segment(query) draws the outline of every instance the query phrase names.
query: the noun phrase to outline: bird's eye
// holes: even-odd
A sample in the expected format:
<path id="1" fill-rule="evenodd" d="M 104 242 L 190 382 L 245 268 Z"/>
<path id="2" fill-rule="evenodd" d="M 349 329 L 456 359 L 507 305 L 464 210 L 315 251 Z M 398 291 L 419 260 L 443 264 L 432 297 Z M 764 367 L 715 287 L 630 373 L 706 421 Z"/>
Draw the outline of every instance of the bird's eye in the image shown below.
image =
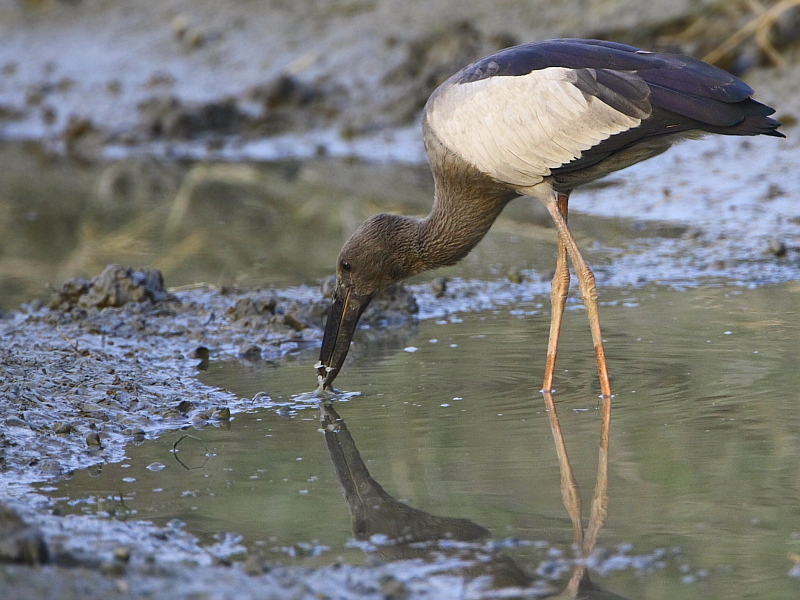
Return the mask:
<path id="1" fill-rule="evenodd" d="M 340 265 L 343 271 L 350 272 L 352 269 L 352 264 L 346 261 L 341 261 Z"/>

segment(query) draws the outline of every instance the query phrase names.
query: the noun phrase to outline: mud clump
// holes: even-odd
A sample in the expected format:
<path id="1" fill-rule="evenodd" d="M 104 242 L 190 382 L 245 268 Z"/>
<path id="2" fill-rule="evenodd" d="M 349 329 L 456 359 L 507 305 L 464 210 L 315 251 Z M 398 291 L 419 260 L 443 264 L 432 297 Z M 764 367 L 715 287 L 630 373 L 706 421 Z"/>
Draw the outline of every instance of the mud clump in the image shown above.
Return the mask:
<path id="1" fill-rule="evenodd" d="M 238 133 L 248 121 L 248 117 L 239 108 L 233 99 L 222 99 L 218 101 L 203 104 L 199 103 L 185 103 L 173 96 L 152 98 L 139 104 L 139 109 L 142 115 L 139 129 L 145 133 L 147 139 L 171 139 L 186 140 L 193 139 L 205 134 L 228 135 Z"/>
<path id="2" fill-rule="evenodd" d="M 322 86 L 304 82 L 292 75 L 282 74 L 273 79 L 253 87 L 241 98 L 227 97 L 205 103 L 184 101 L 174 96 L 155 96 L 140 103 L 138 107 L 141 117 L 137 128 L 138 136 L 144 139 L 189 140 L 235 135 L 245 138 L 276 135 L 292 131 L 304 131 L 316 127 L 328 125 L 340 112 L 339 104 L 348 96 L 341 87 L 326 89 Z"/>
<path id="3" fill-rule="evenodd" d="M 348 102 L 349 94 L 343 86 L 304 81 L 292 74 L 282 74 L 265 83 L 254 87 L 247 93 L 247 99 L 260 105 L 260 114 L 252 120 L 250 132 L 261 135 L 270 136 L 291 132 L 301 132 L 317 127 L 329 126 L 340 113 L 344 105 Z"/>
<path id="4" fill-rule="evenodd" d="M 362 316 L 363 322 L 370 325 L 378 325 L 390 327 L 407 323 L 411 317 L 419 312 L 419 306 L 412 292 L 402 284 L 394 284 L 378 293 Z"/>
<path id="5" fill-rule="evenodd" d="M 275 316 L 277 305 L 277 299 L 272 294 L 253 297 L 245 297 L 238 300 L 234 306 L 229 309 L 227 313 L 229 318 L 234 321 L 246 326 L 261 325 L 263 320 L 271 320 Z"/>
<path id="6" fill-rule="evenodd" d="M 69 311 L 75 308 L 94 308 L 121 307 L 129 303 L 155 303 L 165 301 L 176 301 L 175 297 L 168 293 L 165 288 L 162 273 L 157 270 L 138 271 L 118 265 L 108 265 L 100 275 L 90 281 L 77 278 L 68 280 L 54 295 L 48 307 L 53 310 Z"/>

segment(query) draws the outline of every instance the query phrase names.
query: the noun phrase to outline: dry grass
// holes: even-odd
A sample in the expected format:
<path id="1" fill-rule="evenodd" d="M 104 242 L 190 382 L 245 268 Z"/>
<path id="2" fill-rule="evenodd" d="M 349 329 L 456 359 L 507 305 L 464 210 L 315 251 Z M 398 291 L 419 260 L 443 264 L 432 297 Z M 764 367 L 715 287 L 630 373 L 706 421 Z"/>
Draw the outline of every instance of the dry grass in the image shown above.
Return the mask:
<path id="1" fill-rule="evenodd" d="M 786 61 L 771 42 L 771 31 L 777 19 L 786 12 L 800 6 L 800 0 L 781 0 L 772 6 L 766 7 L 758 0 L 748 0 L 749 5 L 755 16 L 718 46 L 704 56 L 703 60 L 712 64 L 719 62 L 722 58 L 735 49 L 751 36 L 767 57 L 777 66 L 784 66 Z"/>

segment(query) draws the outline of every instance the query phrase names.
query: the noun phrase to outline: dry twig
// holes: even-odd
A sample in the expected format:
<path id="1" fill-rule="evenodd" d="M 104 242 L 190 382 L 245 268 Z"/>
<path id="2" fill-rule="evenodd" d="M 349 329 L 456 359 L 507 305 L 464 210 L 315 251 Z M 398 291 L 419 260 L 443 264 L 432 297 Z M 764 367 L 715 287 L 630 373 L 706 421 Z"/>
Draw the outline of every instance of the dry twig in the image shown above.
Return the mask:
<path id="1" fill-rule="evenodd" d="M 717 62 L 752 35 L 759 47 L 770 59 L 777 66 L 783 66 L 787 63 L 772 43 L 770 39 L 771 30 L 776 20 L 785 12 L 800 5 L 800 0 L 782 0 L 768 9 L 764 8 L 757 0 L 752 0 L 748 3 L 757 15 L 717 47 L 706 55 L 703 60 L 712 64 Z"/>

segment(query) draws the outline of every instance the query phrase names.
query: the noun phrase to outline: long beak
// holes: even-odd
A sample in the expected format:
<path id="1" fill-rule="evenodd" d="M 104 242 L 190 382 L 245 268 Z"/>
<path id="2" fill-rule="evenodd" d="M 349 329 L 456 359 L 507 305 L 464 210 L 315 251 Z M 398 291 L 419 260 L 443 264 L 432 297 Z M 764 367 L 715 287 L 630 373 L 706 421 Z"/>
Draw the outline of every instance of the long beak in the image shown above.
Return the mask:
<path id="1" fill-rule="evenodd" d="M 333 382 L 345 360 L 354 333 L 361 315 L 371 300 L 374 294 L 360 295 L 356 293 L 349 287 L 337 281 L 324 333 L 319 362 L 317 366 L 318 376 L 323 389 L 330 388 Z"/>

